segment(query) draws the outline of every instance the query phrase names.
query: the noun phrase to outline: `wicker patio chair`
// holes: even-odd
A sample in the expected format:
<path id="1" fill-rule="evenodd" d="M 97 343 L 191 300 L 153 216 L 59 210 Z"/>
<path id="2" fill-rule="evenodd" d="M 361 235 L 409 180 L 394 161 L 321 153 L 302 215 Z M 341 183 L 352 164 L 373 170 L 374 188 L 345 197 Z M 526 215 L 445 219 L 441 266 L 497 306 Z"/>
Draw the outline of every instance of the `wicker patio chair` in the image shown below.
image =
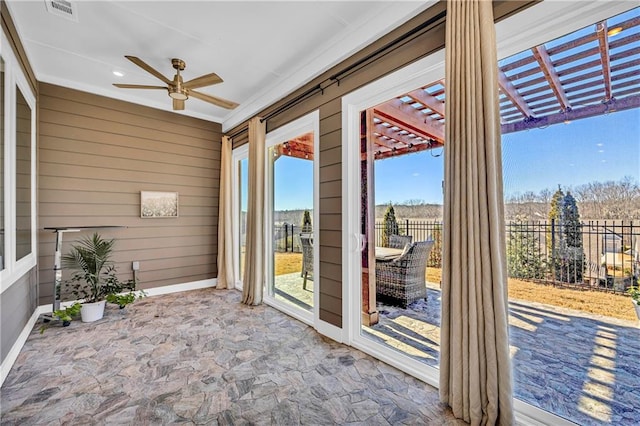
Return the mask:
<path id="1" fill-rule="evenodd" d="M 310 235 L 300 235 L 303 256 L 302 263 L 303 288 L 305 291 L 307 284 L 307 279 L 313 280 L 313 243 L 312 239 Z"/>
<path id="2" fill-rule="evenodd" d="M 376 293 L 379 301 L 401 306 L 405 309 L 408 304 L 422 298 L 426 299 L 425 271 L 429 254 L 434 244 L 433 240 L 412 243 L 406 246 L 403 254 L 399 257 L 391 261 L 376 261 Z"/>
<path id="3" fill-rule="evenodd" d="M 414 238 L 410 235 L 401 235 L 393 234 L 389 236 L 388 243 L 388 247 L 391 248 L 398 248 L 402 249 L 408 244 L 412 243 L 412 238 Z"/>

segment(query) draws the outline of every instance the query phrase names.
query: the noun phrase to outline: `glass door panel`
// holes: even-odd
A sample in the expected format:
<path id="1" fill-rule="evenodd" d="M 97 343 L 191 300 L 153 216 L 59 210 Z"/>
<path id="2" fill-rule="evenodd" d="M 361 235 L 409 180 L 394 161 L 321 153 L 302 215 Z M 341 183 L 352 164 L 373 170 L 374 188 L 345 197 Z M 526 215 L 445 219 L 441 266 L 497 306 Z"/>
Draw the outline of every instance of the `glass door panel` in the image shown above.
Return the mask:
<path id="1" fill-rule="evenodd" d="M 232 160 L 233 214 L 234 218 L 233 221 L 234 239 L 233 243 L 234 257 L 234 264 L 236 280 L 236 288 L 241 289 L 245 266 L 246 239 L 248 203 L 248 168 L 249 164 L 248 155 L 248 145 L 233 149 Z"/>
<path id="2" fill-rule="evenodd" d="M 313 262 L 314 227 L 311 219 L 313 214 L 314 202 L 313 152 L 314 136 L 313 132 L 307 132 L 268 147 L 267 157 L 270 186 L 269 198 L 272 234 L 271 243 L 271 275 L 269 279 L 270 287 L 267 293 L 277 301 L 292 307 L 313 313 L 315 284 Z"/>

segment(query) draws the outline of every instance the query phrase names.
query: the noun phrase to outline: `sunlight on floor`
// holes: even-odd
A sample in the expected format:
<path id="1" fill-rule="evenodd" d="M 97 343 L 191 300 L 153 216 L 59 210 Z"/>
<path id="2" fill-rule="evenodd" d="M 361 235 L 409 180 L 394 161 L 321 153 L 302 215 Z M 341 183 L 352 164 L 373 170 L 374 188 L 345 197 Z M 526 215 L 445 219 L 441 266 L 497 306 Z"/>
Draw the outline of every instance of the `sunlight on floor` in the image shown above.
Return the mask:
<path id="1" fill-rule="evenodd" d="M 594 345 L 593 354 L 590 360 L 590 367 L 588 371 L 588 379 L 584 384 L 582 389 L 583 395 L 579 398 L 578 409 L 582 412 L 604 422 L 611 422 L 611 410 L 610 403 L 614 398 L 614 394 L 612 386 L 615 384 L 615 371 L 616 367 L 615 358 L 616 336 L 610 328 L 599 326 L 594 339 Z"/>
<path id="2" fill-rule="evenodd" d="M 509 315 L 509 325 L 520 328 L 527 331 L 534 332 L 537 330 L 537 326 L 533 325 L 522 319 L 518 318 L 513 315 Z M 529 319 L 530 317 L 528 316 L 525 318 Z M 541 320 L 539 321 L 535 321 L 538 322 L 542 322 Z"/>
<path id="3" fill-rule="evenodd" d="M 390 337 L 388 333 L 382 332 L 372 328 L 367 328 L 366 330 L 373 335 L 379 338 L 391 347 L 404 353 L 410 356 L 413 356 L 435 360 L 438 358 L 432 356 L 413 346 L 407 344 L 391 337 Z M 407 335 L 403 335 L 405 338 L 416 341 L 418 341 Z M 422 345 L 424 345 L 424 342 L 418 342 Z"/>
<path id="4" fill-rule="evenodd" d="M 515 357 L 519 350 L 519 348 L 515 346 L 511 345 L 509 346 L 510 352 L 510 357 L 513 361 L 514 356 Z"/>
<path id="5" fill-rule="evenodd" d="M 528 312 L 536 318 L 542 315 L 547 318 L 551 318 L 557 320 L 569 322 L 571 320 L 568 317 L 560 314 L 556 314 L 552 312 L 547 308 L 544 309 L 544 312 L 534 306 L 533 307 L 525 306 L 521 304 L 517 303 L 511 308 L 517 311 L 520 315 L 524 315 L 523 311 Z"/>

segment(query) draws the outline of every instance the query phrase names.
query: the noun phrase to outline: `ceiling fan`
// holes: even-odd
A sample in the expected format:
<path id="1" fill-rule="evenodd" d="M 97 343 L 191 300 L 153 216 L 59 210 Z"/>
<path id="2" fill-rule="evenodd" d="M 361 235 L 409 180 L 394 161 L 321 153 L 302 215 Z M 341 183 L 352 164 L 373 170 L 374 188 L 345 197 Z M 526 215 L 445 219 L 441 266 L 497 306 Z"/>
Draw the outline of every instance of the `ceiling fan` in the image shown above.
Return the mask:
<path id="1" fill-rule="evenodd" d="M 115 87 L 130 89 L 160 89 L 167 90 L 169 95 L 173 100 L 173 110 L 184 110 L 185 106 L 185 100 L 191 97 L 196 98 L 227 109 L 233 109 L 237 107 L 237 103 L 193 90 L 194 89 L 224 82 L 217 74 L 213 73 L 207 74 L 185 82 L 179 73 L 185 69 L 186 65 L 183 60 L 175 58 L 171 60 L 172 66 L 177 72 L 171 81 L 158 71 L 137 57 L 124 55 L 127 59 L 164 82 L 167 86 L 160 86 L 129 84 L 114 84 Z"/>

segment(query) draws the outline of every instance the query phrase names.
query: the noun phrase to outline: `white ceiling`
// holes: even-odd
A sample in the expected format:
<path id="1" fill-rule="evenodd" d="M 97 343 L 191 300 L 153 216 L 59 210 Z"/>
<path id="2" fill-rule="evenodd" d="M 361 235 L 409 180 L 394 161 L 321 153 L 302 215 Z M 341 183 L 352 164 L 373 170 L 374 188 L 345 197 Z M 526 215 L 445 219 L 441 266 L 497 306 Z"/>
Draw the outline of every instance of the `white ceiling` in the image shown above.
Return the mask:
<path id="1" fill-rule="evenodd" d="M 187 100 L 184 114 L 222 123 L 224 131 L 235 126 L 428 7 L 433 1 L 143 1 L 72 1 L 78 22 L 48 13 L 45 1 L 14 1 L 6 2 L 38 80 L 171 111 L 171 100 L 165 91 L 122 89 L 115 88 L 112 83 L 163 85 L 160 81 L 125 59 L 124 55 L 137 56 L 171 79 L 175 72 L 170 61 L 174 57 L 182 59 L 188 64 L 183 74 L 185 81 L 213 71 L 225 81 L 221 84 L 197 90 L 240 103 L 240 107 L 230 111 L 196 99 Z M 126 75 L 120 78 L 113 75 L 115 69 Z"/>

